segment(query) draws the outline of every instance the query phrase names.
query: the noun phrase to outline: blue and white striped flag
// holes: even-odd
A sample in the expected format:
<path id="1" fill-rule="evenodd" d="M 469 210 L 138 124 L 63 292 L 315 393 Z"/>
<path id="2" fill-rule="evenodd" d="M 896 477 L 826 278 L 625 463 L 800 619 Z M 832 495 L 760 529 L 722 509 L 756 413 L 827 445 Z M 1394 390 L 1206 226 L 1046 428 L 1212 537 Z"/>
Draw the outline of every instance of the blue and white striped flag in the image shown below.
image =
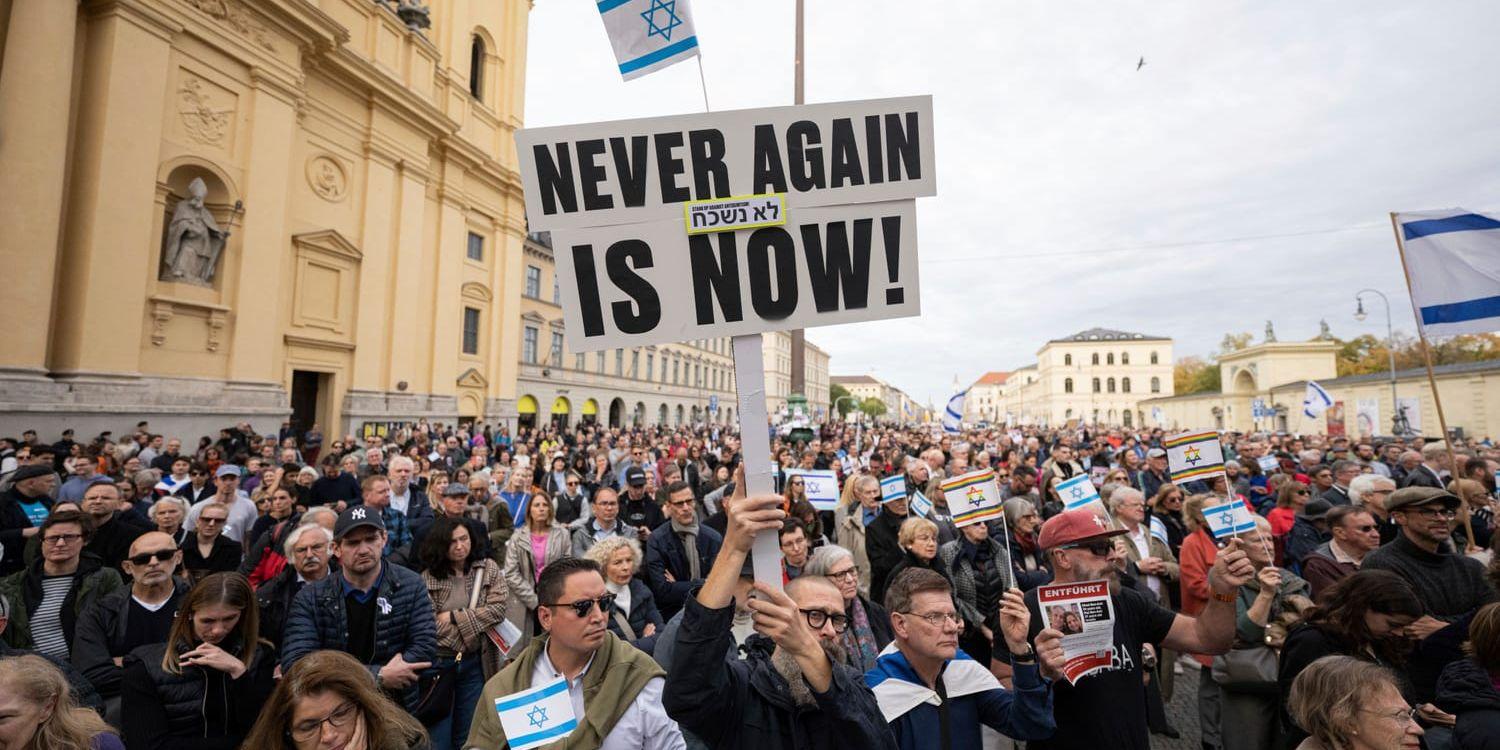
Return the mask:
<path id="1" fill-rule="evenodd" d="M 1221 539 L 1254 530 L 1256 525 L 1255 516 L 1243 501 L 1234 500 L 1217 506 L 1203 508 L 1203 514 L 1215 539 Z"/>
<path id="2" fill-rule="evenodd" d="M 1333 400 L 1324 388 L 1314 381 L 1307 381 L 1306 390 L 1303 405 L 1303 415 L 1313 420 L 1320 416 L 1333 405 Z"/>
<path id="3" fill-rule="evenodd" d="M 923 518 L 929 518 L 932 512 L 933 506 L 932 502 L 926 498 L 920 491 L 915 491 L 910 499 L 909 508 L 912 512 Z"/>
<path id="4" fill-rule="evenodd" d="M 699 49 L 688 0 L 595 0 L 602 17 L 623 78 L 629 81 L 698 55 Z"/>
<path id="5" fill-rule="evenodd" d="M 527 750 L 549 744 L 567 737 L 578 725 L 565 677 L 560 678 L 532 689 L 494 699 L 494 704 L 504 731 L 510 750 Z"/>
<path id="6" fill-rule="evenodd" d="M 1418 324 L 1427 335 L 1442 336 L 1500 331 L 1500 219 L 1458 208 L 1443 210 L 1396 213 L 1413 304 Z"/>
<path id="7" fill-rule="evenodd" d="M 880 480 L 881 500 L 882 504 L 907 498 L 906 487 L 906 479 L 904 474 L 897 473 L 886 477 Z"/>
<path id="8" fill-rule="evenodd" d="M 1092 503 L 1099 503 L 1102 508 L 1102 501 L 1089 475 L 1085 474 L 1080 474 L 1055 485 L 1058 495 L 1064 502 L 1065 510 L 1072 510 L 1082 508 Z"/>
<path id="9" fill-rule="evenodd" d="M 944 432 L 954 434 L 959 433 L 962 420 L 963 409 L 967 391 L 957 393 L 951 397 L 945 409 L 942 419 L 942 425 Z"/>

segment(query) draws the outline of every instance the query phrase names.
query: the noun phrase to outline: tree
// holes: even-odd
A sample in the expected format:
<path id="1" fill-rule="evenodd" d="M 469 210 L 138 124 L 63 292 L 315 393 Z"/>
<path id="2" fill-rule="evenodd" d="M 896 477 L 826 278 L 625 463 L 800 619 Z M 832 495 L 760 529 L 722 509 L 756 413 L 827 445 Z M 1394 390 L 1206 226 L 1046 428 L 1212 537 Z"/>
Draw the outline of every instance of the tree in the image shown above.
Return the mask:
<path id="1" fill-rule="evenodd" d="M 847 415 L 847 414 L 856 404 L 857 399 L 849 398 L 845 398 L 850 396 L 849 391 L 841 385 L 833 382 L 830 386 L 830 403 L 841 419 Z M 841 403 L 841 399 L 845 399 L 845 402 Z"/>
<path id="2" fill-rule="evenodd" d="M 1221 357 L 1226 354 L 1242 350 L 1248 347 L 1253 339 L 1253 335 L 1249 332 L 1243 332 L 1238 334 L 1226 333 L 1221 342 L 1219 350 L 1215 353 L 1215 358 Z"/>
<path id="3" fill-rule="evenodd" d="M 1333 339 L 1341 347 L 1337 353 L 1337 372 L 1340 376 L 1388 372 L 1390 366 L 1389 346 L 1386 339 L 1365 334 L 1348 341 Z M 1500 334 L 1478 334 L 1457 336 L 1430 342 L 1433 366 L 1500 359 Z M 1396 369 L 1401 370 L 1425 368 L 1425 364 L 1420 339 L 1402 332 L 1395 332 L 1394 337 Z"/>
<path id="4" fill-rule="evenodd" d="M 859 404 L 859 409 L 870 418 L 875 419 L 887 413 L 888 407 L 884 402 L 874 397 L 866 398 L 866 399 Z"/>
<path id="5" fill-rule="evenodd" d="M 1188 356 L 1177 361 L 1174 365 L 1173 376 L 1175 393 L 1179 395 L 1195 393 L 1217 391 L 1221 389 L 1220 369 L 1217 364 L 1196 356 Z"/>

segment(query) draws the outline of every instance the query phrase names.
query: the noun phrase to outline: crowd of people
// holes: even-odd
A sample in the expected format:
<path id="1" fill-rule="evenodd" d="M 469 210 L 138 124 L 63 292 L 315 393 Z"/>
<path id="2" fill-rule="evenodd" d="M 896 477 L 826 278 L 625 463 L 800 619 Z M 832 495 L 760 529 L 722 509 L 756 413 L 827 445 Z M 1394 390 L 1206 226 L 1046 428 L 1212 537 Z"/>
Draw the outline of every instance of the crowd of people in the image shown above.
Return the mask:
<path id="1" fill-rule="evenodd" d="M 243 423 L 197 441 L 196 450 L 141 423 L 127 438 L 0 438 L 0 748 L 496 749 L 539 742 L 506 725 L 506 706 L 543 685 L 559 684 L 577 722 L 556 738 L 566 748 L 983 748 L 1150 748 L 1151 736 L 1179 737 L 1164 706 L 1195 680 L 1198 734 L 1205 750 L 1500 747 L 1500 558 L 1492 554 L 1500 449 L 1484 441 L 1224 434 L 1225 472 L 1209 481 L 1172 482 L 1161 430 L 972 426 L 950 435 L 929 425 L 821 425 L 806 442 L 771 432 L 775 494 L 746 495 L 739 435 L 725 426 L 501 428 L 416 422 L 382 433 L 328 440 L 317 428 L 260 435 Z M 1078 618 L 1044 617 L 1040 586 L 1107 582 L 1114 648 L 1107 666 L 1069 679 L 1064 639 L 1082 629 Z M 997 518 L 955 521 L 941 483 L 975 470 L 992 470 L 1003 505 Z M 1247 505 L 1255 528 L 1216 537 L 1203 510 L 1229 501 Z M 780 581 L 757 579 L 750 552 L 758 534 L 778 539 Z M 1085 474 L 1100 501 L 1068 510 L 1057 486 Z M 806 470 L 836 478 L 838 500 L 809 496 Z"/>

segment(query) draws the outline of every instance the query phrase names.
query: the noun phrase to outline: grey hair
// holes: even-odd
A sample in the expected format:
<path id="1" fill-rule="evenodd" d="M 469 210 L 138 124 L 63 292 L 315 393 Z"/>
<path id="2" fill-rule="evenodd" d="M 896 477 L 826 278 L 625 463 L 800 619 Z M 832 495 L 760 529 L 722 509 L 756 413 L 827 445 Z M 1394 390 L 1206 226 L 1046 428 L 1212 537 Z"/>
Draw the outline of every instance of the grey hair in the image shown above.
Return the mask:
<path id="1" fill-rule="evenodd" d="M 821 576 L 826 576 L 831 572 L 834 565 L 841 560 L 846 558 L 853 559 L 852 551 L 838 545 L 828 544 L 814 549 L 804 567 L 802 575 Z"/>
<path id="2" fill-rule="evenodd" d="M 153 486 L 161 480 L 162 476 L 160 471 L 148 468 L 137 471 L 132 477 L 132 483 L 138 487 L 145 486 Z"/>
<path id="3" fill-rule="evenodd" d="M 1004 512 L 1007 524 L 1012 528 L 1023 516 L 1037 512 L 1035 506 L 1030 500 L 1020 497 L 1014 497 L 1005 501 L 1003 505 Z"/>
<path id="4" fill-rule="evenodd" d="M 1395 483 L 1391 478 L 1372 473 L 1358 475 L 1351 480 L 1348 490 L 1348 494 L 1353 505 L 1361 507 L 1364 503 L 1364 495 L 1375 490 L 1380 483 L 1390 484 L 1394 489 Z"/>
<path id="5" fill-rule="evenodd" d="M 585 552 L 583 556 L 597 563 L 601 569 L 607 567 L 615 552 L 621 549 L 629 549 L 634 557 L 632 568 L 632 575 L 639 571 L 642 561 L 642 550 L 638 541 L 634 538 L 616 535 L 598 541 Z"/>
<path id="6" fill-rule="evenodd" d="M 1132 496 L 1139 498 L 1144 502 L 1144 496 L 1142 492 L 1134 488 L 1127 485 L 1122 485 L 1115 488 L 1114 492 L 1109 496 L 1108 505 L 1113 514 L 1125 502 Z"/>
<path id="7" fill-rule="evenodd" d="M 156 509 L 163 503 L 172 503 L 177 505 L 183 513 L 185 518 L 190 509 L 186 501 L 179 497 L 170 495 L 161 498 L 151 505 L 147 512 L 149 519 L 154 522 L 156 521 Z"/>
<path id="8" fill-rule="evenodd" d="M 410 457 L 400 454 L 391 457 L 387 464 L 387 469 L 393 469 L 404 462 L 408 466 L 415 470 L 415 463 Z"/>
<path id="9" fill-rule="evenodd" d="M 1306 461 L 1321 461 L 1322 457 L 1322 452 L 1316 449 L 1310 448 L 1299 453 L 1299 459 Z"/>
<path id="10" fill-rule="evenodd" d="M 289 559 L 293 557 L 293 549 L 295 544 L 302 534 L 311 530 L 321 531 L 325 538 L 325 543 L 331 543 L 333 540 L 333 533 L 321 525 L 314 523 L 303 523 L 292 530 L 288 535 L 283 545 L 284 556 Z"/>
<path id="11" fill-rule="evenodd" d="M 315 523 L 317 517 L 324 515 L 332 516 L 336 520 L 338 515 L 336 511 L 326 506 L 316 506 L 303 513 L 300 519 L 300 524 L 306 524 Z"/>
<path id="12" fill-rule="evenodd" d="M 10 607 L 9 601 L 3 593 L 0 593 L 0 619 L 8 619 L 9 615 Z"/>

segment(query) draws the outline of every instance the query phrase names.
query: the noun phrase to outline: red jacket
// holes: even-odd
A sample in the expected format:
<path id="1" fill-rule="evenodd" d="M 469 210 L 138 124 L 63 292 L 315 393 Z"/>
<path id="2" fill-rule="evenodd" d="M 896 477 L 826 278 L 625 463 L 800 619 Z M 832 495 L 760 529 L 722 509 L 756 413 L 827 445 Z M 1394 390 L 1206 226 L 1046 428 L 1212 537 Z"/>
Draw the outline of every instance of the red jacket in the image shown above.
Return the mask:
<path id="1" fill-rule="evenodd" d="M 1185 538 L 1179 552 L 1181 598 L 1181 614 L 1197 617 L 1205 607 L 1211 594 L 1208 582 L 1208 573 L 1215 561 L 1218 549 L 1207 529 L 1199 528 Z M 1212 657 L 1194 654 L 1194 658 L 1206 667 L 1211 665 Z"/>

